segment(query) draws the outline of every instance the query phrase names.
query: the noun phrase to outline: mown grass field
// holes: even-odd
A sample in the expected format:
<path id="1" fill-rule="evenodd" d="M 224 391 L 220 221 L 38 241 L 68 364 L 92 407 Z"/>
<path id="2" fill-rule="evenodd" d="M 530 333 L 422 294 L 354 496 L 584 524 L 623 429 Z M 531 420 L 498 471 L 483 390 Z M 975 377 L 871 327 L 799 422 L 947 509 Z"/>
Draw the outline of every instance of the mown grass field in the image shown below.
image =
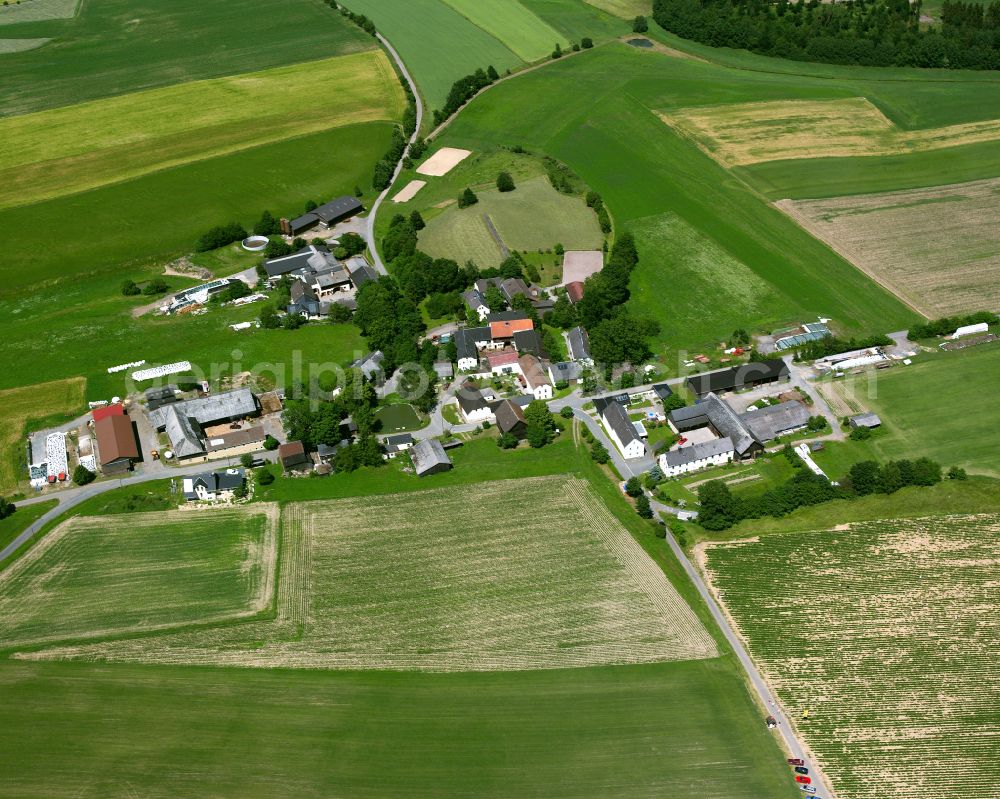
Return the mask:
<path id="1" fill-rule="evenodd" d="M 491 64 L 500 72 L 523 65 L 523 60 L 497 38 L 473 23 L 443 0 L 410 0 L 404 4 L 393 0 L 350 0 L 344 4 L 353 11 L 367 15 L 398 51 L 429 104 L 428 112 L 441 107 L 453 83 L 458 79 Z"/>
<path id="2" fill-rule="evenodd" d="M 334 58 L 140 92 L 0 120 L 0 136 L 11 144 L 0 157 L 0 208 L 28 204 L 134 178 L 155 171 L 274 142 L 359 123 L 397 120 L 402 114 L 405 99 L 389 59 L 380 49 Z"/>
<path id="3" fill-rule="evenodd" d="M 38 657 L 270 667 L 444 671 L 505 671 L 711 658 L 718 654 L 712 637 L 664 575 L 579 477 L 544 477 L 526 480 L 483 483 L 460 492 L 442 489 L 390 496 L 375 505 L 367 498 L 286 505 L 282 512 L 282 575 L 274 620 L 227 628 L 51 649 Z M 469 517 L 469 502 L 482 510 L 482 516 Z"/>
<path id="4" fill-rule="evenodd" d="M 937 318 L 1000 305 L 1000 232 L 995 224 L 1000 180 L 989 180 L 931 188 L 817 200 L 778 202 L 778 206 L 816 236 L 928 317 Z"/>
<path id="5" fill-rule="evenodd" d="M 993 432 L 1000 423 L 1000 397 L 995 390 L 996 378 L 1000 370 L 1000 345 L 986 344 L 960 351 L 917 357 L 912 365 L 874 373 L 832 382 L 822 387 L 823 393 L 833 398 L 837 407 L 853 413 L 855 409 L 871 409 L 880 415 L 884 432 L 861 444 L 881 458 L 928 456 L 947 466 L 956 465 L 981 474 L 1000 476 L 1000 455 Z M 817 463 L 824 466 L 824 455 L 817 452 Z"/>
<path id="6" fill-rule="evenodd" d="M 490 33 L 523 60 L 529 62 L 548 56 L 554 50 L 556 43 L 564 47 L 569 43 L 563 36 L 535 15 L 517 0 L 443 0 L 478 27 Z"/>
<path id="7" fill-rule="evenodd" d="M 494 188 L 477 191 L 478 203 L 463 210 L 454 205 L 429 221 L 419 237 L 420 248 L 436 257 L 449 257 L 462 262 L 470 258 L 483 268 L 499 265 L 503 258 L 500 248 L 490 233 L 485 217 L 489 217 L 505 245 L 512 250 L 552 249 L 559 242 L 567 249 L 600 250 L 603 239 L 596 215 L 580 198 L 563 194 L 553 188 L 547 177 L 537 177 L 518 184 L 514 192 L 501 193 Z"/>
<path id="8" fill-rule="evenodd" d="M 841 797 L 848 799 L 943 799 L 954 796 L 956 777 L 971 784 L 990 785 L 999 777 L 1000 750 L 996 737 L 998 662 L 993 656 L 1000 642 L 995 589 L 998 579 L 1000 514 L 991 514 L 857 522 L 845 530 L 794 533 L 708 547 L 704 554 L 710 578 L 760 664 Z"/>
<path id="9" fill-rule="evenodd" d="M 584 0 L 589 4 L 621 18 L 630 20 L 639 15 L 650 15 L 652 8 L 651 0 Z"/>
<path id="10" fill-rule="evenodd" d="M 915 318 L 902 304 L 761 199 L 687 140 L 675 134 L 654 115 L 655 110 L 737 95 L 741 98 L 830 93 L 829 81 L 810 81 L 801 77 L 733 70 L 707 63 L 680 59 L 614 44 L 562 61 L 500 86 L 473 101 L 443 136 L 440 143 L 474 150 L 514 143 L 548 153 L 570 165 L 589 186 L 602 194 L 619 230 L 648 224 L 648 219 L 672 213 L 681 223 L 684 239 L 706 249 L 703 259 L 721 251 L 746 268 L 727 269 L 724 284 L 735 287 L 750 270 L 765 287 L 751 315 L 764 330 L 790 320 L 830 315 L 846 330 L 899 329 Z M 704 281 L 683 266 L 691 257 L 691 247 L 678 247 L 684 256 L 650 243 L 653 238 L 662 241 L 662 226 L 652 225 L 657 237 L 638 237 L 639 248 L 658 247 L 657 273 L 671 278 L 657 289 L 639 266 L 634 277 L 636 293 L 650 297 L 637 310 L 654 313 L 664 329 L 658 353 L 669 358 L 677 349 L 699 350 L 731 334 L 734 315 L 722 302 L 696 316 L 690 313 L 689 296 L 703 291 Z"/>
<path id="11" fill-rule="evenodd" d="M 47 535 L 0 576 L 0 638 L 7 649 L 69 639 L 100 638 L 245 617 L 261 612 L 272 601 L 277 557 L 277 508 L 257 505 L 251 510 L 217 510 L 103 517 L 72 517 Z"/>
<path id="12" fill-rule="evenodd" d="M 31 421 L 71 419 L 85 409 L 85 393 L 86 381 L 79 376 L 45 383 L 0 391 L 0 493 L 12 492 L 19 481 L 28 479 L 25 460 L 26 444 L 24 437 L 26 425 Z"/>
<path id="13" fill-rule="evenodd" d="M 595 6 L 579 0 L 520 0 L 522 4 L 555 29 L 562 32 L 567 39 L 573 42 L 577 42 L 584 37 L 589 37 L 596 43 L 601 43 L 620 36 L 631 30 L 631 26 L 619 18 Z"/>
<path id="14" fill-rule="evenodd" d="M 21 38 L 47 37 L 57 39 L 41 49 L 3 57 L 4 82 L 0 86 L 0 116 L 20 114 L 194 80 L 248 72 L 370 49 L 374 46 L 370 37 L 322 3 L 305 0 L 247 0 L 236 5 L 219 0 L 176 0 L 166 4 L 153 0 L 103 0 L 99 2 L 83 2 L 77 17 L 0 25 L 0 35 Z M 0 16 L 34 13 L 60 4 L 35 0 L 0 9 Z"/>

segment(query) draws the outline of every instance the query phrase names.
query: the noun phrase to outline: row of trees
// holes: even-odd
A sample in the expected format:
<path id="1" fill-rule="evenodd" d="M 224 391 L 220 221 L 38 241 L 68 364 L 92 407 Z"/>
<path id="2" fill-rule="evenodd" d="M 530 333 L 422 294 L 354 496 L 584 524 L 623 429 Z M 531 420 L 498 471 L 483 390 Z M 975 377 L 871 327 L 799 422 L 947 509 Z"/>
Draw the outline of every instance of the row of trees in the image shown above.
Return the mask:
<path id="1" fill-rule="evenodd" d="M 818 504 L 836 499 L 851 499 L 875 493 L 891 494 L 907 486 L 931 486 L 942 480 L 941 465 L 929 459 L 890 461 L 881 465 L 874 461 L 865 461 L 854 464 L 845 478 L 836 486 L 824 477 L 805 468 L 798 456 L 793 453 L 789 456 L 797 468 L 795 475 L 781 485 L 755 496 L 734 496 L 726 483 L 720 480 L 709 481 L 699 488 L 699 525 L 708 530 L 724 530 L 744 519 L 783 516 L 800 507 Z"/>
<path id="2" fill-rule="evenodd" d="M 984 323 L 995 324 L 998 318 L 996 313 L 988 311 L 980 311 L 972 314 L 948 317 L 944 317 L 915 325 L 908 330 L 908 339 L 916 340 L 940 336 L 949 335 L 962 326 Z"/>
<path id="3" fill-rule="evenodd" d="M 949 3 L 941 28 L 922 29 L 920 25 L 921 3 L 907 0 L 851 0 L 839 3 L 822 3 L 818 0 L 777 1 L 757 0 L 653 0 L 653 18 L 661 27 L 682 37 L 713 46 L 745 49 L 777 57 L 808 61 L 875 66 L 904 66 L 975 69 L 999 69 L 1000 61 L 1000 5 L 996 0 L 988 7 L 975 3 Z"/>
<path id="4" fill-rule="evenodd" d="M 433 113 L 434 124 L 439 125 L 453 114 L 480 91 L 499 79 L 499 74 L 491 64 L 486 70 L 480 69 L 455 81 L 450 90 L 442 109 L 435 109 Z"/>

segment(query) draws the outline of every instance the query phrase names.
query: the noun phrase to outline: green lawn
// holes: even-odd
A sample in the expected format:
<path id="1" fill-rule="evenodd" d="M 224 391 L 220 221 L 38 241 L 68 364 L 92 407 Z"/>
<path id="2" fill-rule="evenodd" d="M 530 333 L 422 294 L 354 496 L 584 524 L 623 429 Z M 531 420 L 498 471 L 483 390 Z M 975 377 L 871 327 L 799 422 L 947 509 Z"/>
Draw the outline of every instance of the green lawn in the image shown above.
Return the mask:
<path id="1" fill-rule="evenodd" d="M 912 365 L 874 373 L 871 385 L 865 376 L 838 381 L 831 386 L 854 406 L 871 409 L 881 417 L 883 429 L 869 441 L 847 442 L 841 447 L 859 460 L 870 452 L 880 459 L 927 456 L 939 461 L 947 468 L 954 465 L 982 474 L 1000 477 L 1000 450 L 992 433 L 1000 423 L 1000 395 L 996 390 L 997 376 L 1000 372 L 1000 345 L 990 344 L 953 352 L 918 356 Z M 831 447 L 831 454 L 818 453 L 817 462 L 824 467 L 838 457 L 837 466 L 843 466 L 840 450 Z"/>
<path id="2" fill-rule="evenodd" d="M 432 256 L 453 258 L 461 263 L 470 258 L 482 267 L 498 266 L 502 260 L 501 251 L 490 234 L 484 217 L 488 216 L 509 250 L 526 250 L 551 249 L 560 242 L 567 249 L 593 250 L 601 247 L 603 238 L 596 216 L 582 199 L 557 192 L 545 176 L 517 183 L 516 191 L 501 193 L 494 188 L 477 192 L 479 203 L 461 210 L 455 205 L 428 221 L 427 226 L 420 234 L 419 247 Z"/>
<path id="3" fill-rule="evenodd" d="M 577 42 L 584 37 L 589 37 L 597 44 L 623 35 L 631 31 L 631 23 L 618 18 L 581 0 L 520 0 L 522 4 L 572 41 Z"/>
<path id="4" fill-rule="evenodd" d="M 4 519 L 0 520 L 0 551 L 4 548 L 37 519 L 56 506 L 57 501 L 53 499 L 18 508 L 13 514 Z"/>
<path id="5" fill-rule="evenodd" d="M 342 673 L 9 662 L 0 664 L 0 682 L 5 700 L 0 707 L 0 738 L 8 755 L 0 765 L 0 779 L 11 797 L 47 797 L 71 794 L 92 799 L 136 795 L 157 799 L 192 793 L 244 799 L 274 797 L 276 785 L 299 796 L 408 797 L 531 796 L 652 797 L 667 791 L 676 799 L 793 797 L 776 745 L 764 734 L 759 714 L 733 670 L 724 661 L 696 661 L 659 665 L 513 673 L 415 674 L 411 673 Z M 734 777 L 720 785 L 719 769 Z"/>
<path id="6" fill-rule="evenodd" d="M 354 11 L 368 16 L 398 51 L 429 105 L 428 116 L 434 109 L 441 108 L 452 85 L 459 78 L 492 64 L 500 73 L 523 65 L 523 60 L 498 39 L 472 22 L 442 0 L 407 0 L 406 4 L 394 0 L 348 0 L 344 5 Z"/>
<path id="7" fill-rule="evenodd" d="M 493 35 L 524 61 L 529 62 L 546 57 L 554 50 L 556 43 L 563 47 L 568 44 L 567 39 L 530 11 L 519 0 L 443 0 L 449 5 L 477 26 Z"/>
<path id="8" fill-rule="evenodd" d="M 236 5 L 219 0 L 175 0 L 166 4 L 152 0 L 106 0 L 82 3 L 79 15 L 72 19 L 3 25 L 3 36 L 32 37 L 53 37 L 57 40 L 38 50 L 3 56 L 4 81 L 0 89 L 0 115 L 19 114 L 193 80 L 252 71 L 372 48 L 371 38 L 323 4 L 309 0 L 246 0 Z"/>

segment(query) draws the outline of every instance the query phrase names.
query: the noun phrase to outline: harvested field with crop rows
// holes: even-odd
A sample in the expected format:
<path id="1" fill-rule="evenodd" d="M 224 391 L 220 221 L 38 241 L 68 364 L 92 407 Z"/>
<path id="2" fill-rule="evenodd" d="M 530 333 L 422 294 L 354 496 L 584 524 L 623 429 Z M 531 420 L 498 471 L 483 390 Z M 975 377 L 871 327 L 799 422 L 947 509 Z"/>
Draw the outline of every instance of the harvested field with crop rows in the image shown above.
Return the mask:
<path id="1" fill-rule="evenodd" d="M 730 544 L 711 544 L 701 552 L 713 588 L 735 620 L 754 657 L 778 693 L 842 799 L 952 799 L 962 784 L 994 796 L 1000 769 L 1000 611 L 997 600 L 1000 583 L 1000 513 L 859 522 L 844 530 L 784 534 Z"/>
<path id="2" fill-rule="evenodd" d="M 430 671 L 511 670 L 637 663 L 709 658 L 718 654 L 712 637 L 663 574 L 582 480 L 570 477 L 543 477 L 481 484 L 458 491 L 451 488 L 400 495 L 293 504 L 284 510 L 282 556 L 276 619 L 218 629 L 52 650 L 31 657 L 97 659 L 271 667 L 426 670 Z"/>
<path id="3" fill-rule="evenodd" d="M 1000 139 L 1000 120 L 990 120 L 915 130 L 901 130 L 865 97 L 828 100 L 800 100 L 755 102 L 675 109 L 659 114 L 666 123 L 694 141 L 708 154 L 724 166 L 746 165 L 773 160 L 855 156 L 883 156 L 928 151 Z"/>
<path id="4" fill-rule="evenodd" d="M 811 233 L 926 316 L 936 317 L 1000 306 L 1000 227 L 997 223 L 1000 178 L 940 187 L 819 200 L 782 201 L 775 204 Z"/>
<path id="5" fill-rule="evenodd" d="M 256 505 L 252 509 L 180 511 L 98 517 L 74 517 L 61 524 L 0 575 L 0 642 L 7 648 L 70 639 L 90 639 L 168 629 L 196 623 L 213 623 L 251 616 L 264 610 L 273 598 L 277 545 L 277 505 Z"/>

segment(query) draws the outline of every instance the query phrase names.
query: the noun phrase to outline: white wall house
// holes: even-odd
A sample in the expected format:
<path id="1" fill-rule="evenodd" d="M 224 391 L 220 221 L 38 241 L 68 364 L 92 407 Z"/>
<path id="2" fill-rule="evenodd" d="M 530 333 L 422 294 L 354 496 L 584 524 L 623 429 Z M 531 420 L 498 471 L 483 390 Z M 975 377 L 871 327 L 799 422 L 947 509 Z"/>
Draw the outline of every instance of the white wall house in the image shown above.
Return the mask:
<path id="1" fill-rule="evenodd" d="M 645 456 L 645 446 L 638 434 L 627 412 L 619 402 L 611 401 L 604 409 L 601 416 L 604 426 L 610 437 L 625 459 L 636 459 Z"/>
<path id="2" fill-rule="evenodd" d="M 688 446 L 665 453 L 661 455 L 658 464 L 666 477 L 672 477 L 731 462 L 734 456 L 734 447 L 731 439 L 727 437 Z"/>

